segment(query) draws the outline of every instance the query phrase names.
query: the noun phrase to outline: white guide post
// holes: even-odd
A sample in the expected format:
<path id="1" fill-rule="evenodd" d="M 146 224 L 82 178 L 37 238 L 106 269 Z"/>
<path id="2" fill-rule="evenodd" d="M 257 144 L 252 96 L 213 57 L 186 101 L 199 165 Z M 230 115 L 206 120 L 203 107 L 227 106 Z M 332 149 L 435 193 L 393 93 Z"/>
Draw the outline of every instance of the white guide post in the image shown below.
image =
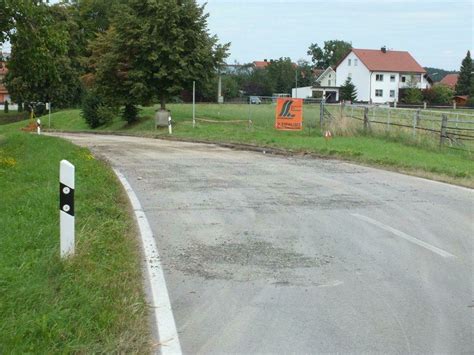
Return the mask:
<path id="1" fill-rule="evenodd" d="M 168 118 L 168 123 L 169 133 L 171 136 L 172 132 L 172 119 L 170 114 Z"/>
<path id="2" fill-rule="evenodd" d="M 37 134 L 40 135 L 41 133 L 41 120 L 38 118 L 36 122 L 37 126 Z"/>
<path id="3" fill-rule="evenodd" d="M 60 163 L 60 236 L 60 252 L 61 258 L 63 258 L 74 255 L 75 237 L 75 227 L 74 204 L 75 176 L 75 167 L 68 160 L 62 160 Z"/>
<path id="4" fill-rule="evenodd" d="M 193 107 L 192 105 L 193 109 L 192 111 L 193 117 L 193 128 L 195 128 L 195 81 L 193 81 Z"/>

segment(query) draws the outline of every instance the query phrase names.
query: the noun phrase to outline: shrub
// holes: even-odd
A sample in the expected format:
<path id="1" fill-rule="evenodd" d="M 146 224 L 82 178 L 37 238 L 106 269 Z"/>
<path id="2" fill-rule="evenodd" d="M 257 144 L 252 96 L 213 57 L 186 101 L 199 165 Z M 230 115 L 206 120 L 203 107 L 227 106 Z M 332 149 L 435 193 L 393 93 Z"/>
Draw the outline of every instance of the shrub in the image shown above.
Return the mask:
<path id="1" fill-rule="evenodd" d="M 135 105 L 128 103 L 124 106 L 124 107 L 121 113 L 122 118 L 130 124 L 135 122 L 138 121 L 138 117 L 139 109 Z"/>
<path id="2" fill-rule="evenodd" d="M 4 112 L 7 113 L 9 112 L 9 105 L 8 100 L 5 100 L 4 103 Z"/>
<path id="3" fill-rule="evenodd" d="M 105 124 L 109 122 L 113 119 L 114 115 L 113 109 L 107 106 L 103 101 L 100 96 L 93 91 L 89 91 L 85 96 L 83 100 L 81 112 L 81 116 L 85 119 L 86 123 L 92 128 L 96 128 Z"/>
<path id="4" fill-rule="evenodd" d="M 449 87 L 445 85 L 441 84 L 436 84 L 431 88 L 423 91 L 423 100 L 431 104 L 438 105 L 450 105 L 452 101 L 452 98 L 454 94 L 453 90 Z"/>
<path id="5" fill-rule="evenodd" d="M 404 90 L 404 94 L 403 97 L 402 102 L 406 104 L 418 104 L 422 103 L 423 98 L 421 90 L 417 88 L 413 88 L 409 87 Z"/>

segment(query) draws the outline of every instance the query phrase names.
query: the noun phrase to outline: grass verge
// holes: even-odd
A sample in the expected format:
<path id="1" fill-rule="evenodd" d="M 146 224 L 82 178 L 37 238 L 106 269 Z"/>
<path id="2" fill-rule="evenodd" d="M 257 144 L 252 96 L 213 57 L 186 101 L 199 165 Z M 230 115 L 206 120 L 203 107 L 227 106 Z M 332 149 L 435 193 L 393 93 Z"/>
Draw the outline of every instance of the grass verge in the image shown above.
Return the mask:
<path id="1" fill-rule="evenodd" d="M 147 309 L 142 288 L 139 249 L 135 238 L 134 223 L 128 212 L 128 201 L 113 172 L 103 162 L 95 160 L 86 149 L 80 148 L 60 139 L 18 132 L 18 124 L 0 126 L 0 353 L 87 353 L 122 352 L 146 353 L 151 349 L 147 318 Z M 76 167 L 76 256 L 66 261 L 59 259 L 58 173 L 60 159 L 69 159 Z"/>
<path id="2" fill-rule="evenodd" d="M 253 124 L 250 129 L 246 124 L 213 123 L 199 122 L 194 129 L 191 122 L 192 106 L 188 104 L 170 104 L 174 124 L 173 137 L 187 140 L 239 144 L 252 144 L 260 147 L 279 148 L 295 153 L 309 153 L 321 156 L 342 159 L 359 163 L 469 187 L 474 187 L 474 163 L 472 153 L 468 151 L 453 150 L 448 148 L 440 149 L 431 143 L 421 141 L 413 142 L 404 134 L 386 136 L 382 134 L 347 136 L 337 136 L 328 142 L 322 137 L 318 127 L 319 117 L 319 107 L 307 106 L 304 111 L 306 126 L 303 131 L 295 132 L 276 131 L 273 127 L 274 113 L 274 105 L 246 105 L 230 104 L 226 105 L 204 104 L 197 105 L 197 117 L 221 121 L 236 119 L 252 119 Z M 168 137 L 168 129 L 155 130 L 153 124 L 154 109 L 149 107 L 142 110 L 140 121 L 132 125 L 128 125 L 118 117 L 107 125 L 94 130 L 96 132 L 118 132 L 143 136 L 163 138 Z M 91 131 L 81 117 L 79 110 L 70 110 L 55 113 L 52 118 L 51 129 L 73 131 Z"/>

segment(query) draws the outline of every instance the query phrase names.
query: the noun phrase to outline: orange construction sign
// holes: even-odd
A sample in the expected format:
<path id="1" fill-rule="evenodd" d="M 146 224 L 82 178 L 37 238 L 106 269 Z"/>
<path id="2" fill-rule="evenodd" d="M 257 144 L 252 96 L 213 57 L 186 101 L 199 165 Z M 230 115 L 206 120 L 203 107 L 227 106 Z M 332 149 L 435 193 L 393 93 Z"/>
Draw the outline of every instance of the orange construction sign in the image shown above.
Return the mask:
<path id="1" fill-rule="evenodd" d="M 283 98 L 278 98 L 277 100 L 275 128 L 279 130 L 302 130 L 303 114 L 303 99 Z"/>

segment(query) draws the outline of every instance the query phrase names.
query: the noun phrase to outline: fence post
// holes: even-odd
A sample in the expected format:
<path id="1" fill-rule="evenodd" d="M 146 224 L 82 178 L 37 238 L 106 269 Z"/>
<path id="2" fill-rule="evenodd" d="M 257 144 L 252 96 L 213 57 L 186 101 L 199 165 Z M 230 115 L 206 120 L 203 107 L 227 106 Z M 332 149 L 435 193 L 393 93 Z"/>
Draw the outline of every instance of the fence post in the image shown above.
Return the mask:
<path id="1" fill-rule="evenodd" d="M 414 112 L 413 119 L 413 137 L 416 137 L 416 133 L 417 121 L 417 115 L 418 111 Z"/>
<path id="2" fill-rule="evenodd" d="M 427 103 L 425 100 L 423 103 L 423 109 L 427 110 L 426 109 L 427 107 Z"/>
<path id="3" fill-rule="evenodd" d="M 388 111 L 387 116 L 387 131 L 391 130 L 390 129 L 390 125 L 391 111 L 390 107 L 386 110 Z"/>
<path id="4" fill-rule="evenodd" d="M 323 98 L 320 104 L 320 127 L 323 127 L 324 115 L 324 100 Z"/>
<path id="5" fill-rule="evenodd" d="M 363 120 L 364 127 L 364 131 L 367 131 L 369 128 L 369 122 L 368 113 L 369 109 L 370 108 L 366 107 L 364 109 L 364 122 Z"/>
<path id="6" fill-rule="evenodd" d="M 440 146 L 441 148 L 444 144 L 446 138 L 447 120 L 447 116 L 446 114 L 442 114 L 442 119 L 440 133 Z"/>

